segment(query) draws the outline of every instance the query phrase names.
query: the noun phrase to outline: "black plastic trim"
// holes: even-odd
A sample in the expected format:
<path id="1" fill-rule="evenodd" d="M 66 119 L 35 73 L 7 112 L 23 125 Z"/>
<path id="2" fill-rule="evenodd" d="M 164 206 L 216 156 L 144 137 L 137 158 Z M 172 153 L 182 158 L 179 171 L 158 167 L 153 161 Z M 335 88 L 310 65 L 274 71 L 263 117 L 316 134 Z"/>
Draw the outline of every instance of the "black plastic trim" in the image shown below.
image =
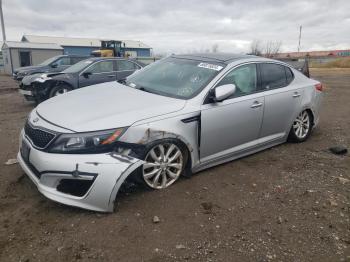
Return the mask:
<path id="1" fill-rule="evenodd" d="M 198 114 L 198 115 L 187 118 L 180 120 L 184 123 L 187 123 L 199 121 L 200 119 L 200 114 Z"/>

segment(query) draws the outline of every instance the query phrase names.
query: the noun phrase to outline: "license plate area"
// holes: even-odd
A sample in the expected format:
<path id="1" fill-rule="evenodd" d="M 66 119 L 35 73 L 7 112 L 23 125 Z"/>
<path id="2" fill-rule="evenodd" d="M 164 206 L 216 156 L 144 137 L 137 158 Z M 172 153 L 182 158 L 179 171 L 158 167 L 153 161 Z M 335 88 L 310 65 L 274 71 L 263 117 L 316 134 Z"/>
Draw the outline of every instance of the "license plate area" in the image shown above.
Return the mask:
<path id="1" fill-rule="evenodd" d="M 26 163 L 29 163 L 30 148 L 28 144 L 23 140 L 22 141 L 22 142 L 20 150 L 21 155 L 23 159 Z"/>

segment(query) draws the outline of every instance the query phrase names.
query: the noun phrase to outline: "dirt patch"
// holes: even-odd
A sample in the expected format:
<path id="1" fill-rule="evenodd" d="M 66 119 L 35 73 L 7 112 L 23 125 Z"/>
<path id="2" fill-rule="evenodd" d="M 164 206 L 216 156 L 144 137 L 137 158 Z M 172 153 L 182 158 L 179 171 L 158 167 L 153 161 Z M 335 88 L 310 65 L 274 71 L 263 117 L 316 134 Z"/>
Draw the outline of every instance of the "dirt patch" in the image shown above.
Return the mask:
<path id="1" fill-rule="evenodd" d="M 285 144 L 199 173 L 188 179 L 183 179 L 166 191 L 128 190 L 118 197 L 117 212 L 110 214 L 99 214 L 58 204 L 44 198 L 17 165 L 5 166 L 7 160 L 16 156 L 18 145 L 18 135 L 27 115 L 33 107 L 16 92 L 0 93 L 0 213 L 0 261 L 192 261 L 348 261 L 350 257 L 350 204 L 350 165 L 349 154 L 340 157 L 329 152 L 327 148 L 337 145 L 350 146 L 350 70 L 312 70 L 313 77 L 322 81 L 326 86 L 320 124 L 307 142 L 300 144 Z M 0 76 L 0 83 L 15 88 L 16 84 L 8 77 Z M 158 223 L 152 222 L 156 215 L 159 219 Z"/>

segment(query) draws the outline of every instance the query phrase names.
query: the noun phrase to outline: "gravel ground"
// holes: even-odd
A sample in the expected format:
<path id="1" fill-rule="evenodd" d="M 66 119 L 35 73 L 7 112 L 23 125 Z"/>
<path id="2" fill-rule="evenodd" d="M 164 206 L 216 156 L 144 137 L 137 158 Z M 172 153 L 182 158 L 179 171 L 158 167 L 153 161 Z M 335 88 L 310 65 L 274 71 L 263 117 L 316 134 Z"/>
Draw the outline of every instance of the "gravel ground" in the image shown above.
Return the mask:
<path id="1" fill-rule="evenodd" d="M 36 189 L 17 164 L 5 165 L 6 160 L 15 157 L 18 145 L 18 135 L 28 113 L 34 107 L 13 90 L 17 84 L 8 77 L 0 75 L 0 261 L 185 261 L 350 261 L 350 171 L 350 155 L 340 156 L 329 153 L 328 148 L 335 145 L 350 146 L 350 70 L 323 70 L 312 70 L 313 77 L 322 81 L 326 86 L 320 124 L 307 142 L 300 144 L 284 144 L 247 157 L 200 172 L 189 179 L 183 179 L 166 191 L 150 191 L 143 188 L 131 188 L 118 197 L 117 210 L 114 214 L 100 214 L 58 204 L 44 198 Z"/>

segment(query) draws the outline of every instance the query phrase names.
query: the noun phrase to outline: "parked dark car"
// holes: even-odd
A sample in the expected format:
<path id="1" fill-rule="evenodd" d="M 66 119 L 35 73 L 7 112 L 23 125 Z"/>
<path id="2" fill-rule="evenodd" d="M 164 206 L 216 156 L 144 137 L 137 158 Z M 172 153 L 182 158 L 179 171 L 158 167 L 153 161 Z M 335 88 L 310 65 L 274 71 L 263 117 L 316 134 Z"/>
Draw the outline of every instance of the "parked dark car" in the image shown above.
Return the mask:
<path id="1" fill-rule="evenodd" d="M 13 78 L 18 81 L 22 80 L 25 76 L 34 74 L 39 73 L 56 72 L 60 72 L 73 65 L 80 61 L 87 59 L 90 56 L 68 55 L 60 55 L 48 59 L 43 62 L 39 65 L 33 66 L 20 67 L 14 70 L 13 74 Z"/>
<path id="2" fill-rule="evenodd" d="M 137 61 L 120 58 L 91 58 L 81 61 L 59 73 L 52 73 L 36 74 L 24 77 L 20 85 L 19 92 L 23 94 L 28 101 L 35 101 L 38 103 L 54 96 L 62 94 L 71 91 L 71 90 L 105 82 L 109 82 L 114 81 L 123 82 L 126 78 L 137 70 L 145 66 L 143 63 Z"/>

